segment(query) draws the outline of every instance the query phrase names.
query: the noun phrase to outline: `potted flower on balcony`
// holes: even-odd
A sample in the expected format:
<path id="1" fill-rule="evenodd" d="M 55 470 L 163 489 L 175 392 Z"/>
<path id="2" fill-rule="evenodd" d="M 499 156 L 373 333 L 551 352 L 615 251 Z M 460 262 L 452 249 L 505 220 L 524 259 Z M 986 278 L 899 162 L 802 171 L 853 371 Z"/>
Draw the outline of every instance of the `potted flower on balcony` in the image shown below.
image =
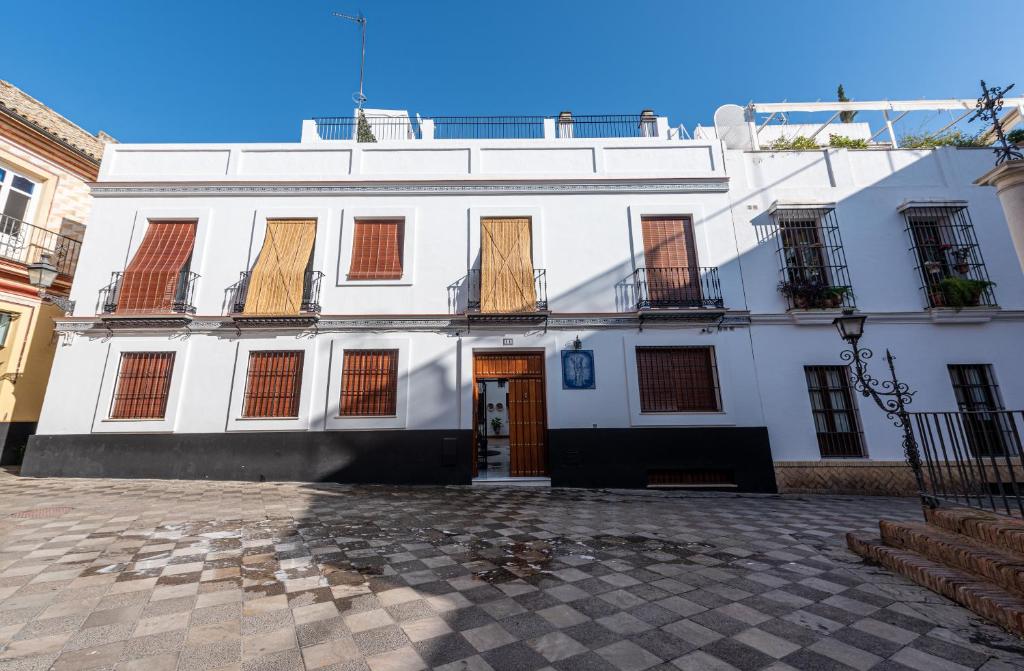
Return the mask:
<path id="1" fill-rule="evenodd" d="M 957 309 L 968 307 L 978 306 L 985 291 L 996 283 L 986 280 L 980 280 L 957 277 L 948 277 L 943 279 L 938 283 L 938 287 L 941 292 L 943 300 L 943 305 Z"/>
<path id="2" fill-rule="evenodd" d="M 969 261 L 970 257 L 970 250 L 965 247 L 961 247 L 952 250 L 953 262 L 954 260 L 953 268 L 959 275 L 966 276 L 970 269 L 970 265 Z"/>
<path id="3" fill-rule="evenodd" d="M 793 307 L 797 309 L 830 309 L 839 307 L 842 303 L 844 296 L 849 292 L 849 287 L 836 287 L 820 280 L 808 279 L 795 279 L 780 282 L 778 288 L 781 293 L 789 299 Z"/>

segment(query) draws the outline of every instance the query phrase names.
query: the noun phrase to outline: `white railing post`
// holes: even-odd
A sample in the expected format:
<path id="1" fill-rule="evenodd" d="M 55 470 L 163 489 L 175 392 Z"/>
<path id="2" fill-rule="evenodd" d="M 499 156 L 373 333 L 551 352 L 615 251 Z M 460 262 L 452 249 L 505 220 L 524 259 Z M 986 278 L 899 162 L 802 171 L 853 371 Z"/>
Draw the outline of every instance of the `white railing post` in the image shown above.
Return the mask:
<path id="1" fill-rule="evenodd" d="M 554 139 L 557 137 L 555 127 L 555 119 L 549 118 L 545 118 L 543 121 L 543 137 L 546 139 Z"/>
<path id="2" fill-rule="evenodd" d="M 426 140 L 430 140 L 434 139 L 434 123 L 433 119 L 422 119 L 420 122 L 420 129 L 421 139 Z"/>
<path id="3" fill-rule="evenodd" d="M 658 116 L 656 124 L 657 130 L 657 137 L 664 139 L 670 139 L 668 118 L 663 116 Z"/>
<path id="4" fill-rule="evenodd" d="M 300 142 L 303 143 L 315 142 L 320 140 L 317 130 L 317 125 L 315 120 L 311 119 L 302 120 Z"/>

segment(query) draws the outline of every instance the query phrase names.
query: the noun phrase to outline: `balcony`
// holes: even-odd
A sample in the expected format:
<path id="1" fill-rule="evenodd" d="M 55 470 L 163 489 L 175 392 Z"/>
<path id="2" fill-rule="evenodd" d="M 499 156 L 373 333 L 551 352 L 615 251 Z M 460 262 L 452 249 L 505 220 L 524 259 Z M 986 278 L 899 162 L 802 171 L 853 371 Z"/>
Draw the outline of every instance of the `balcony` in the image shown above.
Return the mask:
<path id="1" fill-rule="evenodd" d="M 74 274 L 80 254 L 81 242 L 77 240 L 5 215 L 0 215 L 0 259 L 26 265 L 39 261 L 43 253 L 48 253 L 51 262 L 57 269 L 60 276 L 71 278 Z"/>
<path id="2" fill-rule="evenodd" d="M 194 295 L 196 281 L 200 275 L 186 270 L 179 273 L 172 299 L 168 305 L 153 309 L 143 308 L 130 309 L 119 308 L 124 277 L 124 272 L 112 272 L 110 283 L 100 291 L 99 302 L 100 313 L 109 322 L 117 321 L 127 325 L 144 325 L 149 322 L 158 322 L 162 325 L 169 321 L 190 321 L 189 315 L 195 314 Z"/>
<path id="3" fill-rule="evenodd" d="M 687 310 L 692 312 L 698 310 L 723 311 L 724 307 L 717 267 L 640 267 L 633 272 L 633 290 L 636 310 L 640 311 Z"/>
<path id="4" fill-rule="evenodd" d="M 321 285 L 325 273 L 318 271 L 306 271 L 303 276 L 303 289 L 298 313 L 292 314 L 245 314 L 245 308 L 251 281 L 252 271 L 245 271 L 240 273 L 240 280 L 229 289 L 231 293 L 230 304 L 235 322 L 243 322 L 253 325 L 258 325 L 262 323 L 303 322 L 311 322 L 316 321 L 321 310 L 321 306 L 319 302 Z"/>
<path id="5" fill-rule="evenodd" d="M 497 297 L 485 300 L 483 295 L 486 288 L 482 285 L 480 269 L 472 269 L 462 278 L 448 287 L 450 311 L 454 314 L 463 314 L 472 322 L 519 323 L 536 324 L 546 322 L 548 317 L 548 305 L 546 269 L 533 269 L 532 296 L 528 297 L 529 305 L 528 309 L 503 309 L 501 305 L 504 301 Z"/>

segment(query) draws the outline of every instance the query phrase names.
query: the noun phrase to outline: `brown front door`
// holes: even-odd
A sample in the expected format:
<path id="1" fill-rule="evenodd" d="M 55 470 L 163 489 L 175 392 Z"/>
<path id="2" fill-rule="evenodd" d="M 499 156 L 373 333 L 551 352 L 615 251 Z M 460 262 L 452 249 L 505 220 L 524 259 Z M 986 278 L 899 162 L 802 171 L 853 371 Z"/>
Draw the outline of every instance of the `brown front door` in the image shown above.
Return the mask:
<path id="1" fill-rule="evenodd" d="M 511 477 L 547 476 L 547 435 L 543 352 L 474 353 L 474 390 L 475 400 L 479 381 L 491 379 L 507 379 L 509 386 L 508 395 L 510 470 Z M 478 418 L 474 417 L 474 433 L 478 424 Z M 478 404 L 474 403 L 474 412 L 479 413 Z M 476 455 L 474 455 L 474 475 L 476 472 Z M 474 435 L 474 446 L 478 436 Z"/>

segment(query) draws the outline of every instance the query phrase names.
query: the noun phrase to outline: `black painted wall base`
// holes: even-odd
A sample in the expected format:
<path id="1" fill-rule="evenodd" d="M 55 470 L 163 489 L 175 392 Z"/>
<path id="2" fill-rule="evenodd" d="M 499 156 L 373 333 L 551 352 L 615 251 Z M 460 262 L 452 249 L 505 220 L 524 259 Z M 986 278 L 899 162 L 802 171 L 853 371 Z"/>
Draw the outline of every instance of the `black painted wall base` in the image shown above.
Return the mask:
<path id="1" fill-rule="evenodd" d="M 22 460 L 29 437 L 34 434 L 37 426 L 37 422 L 0 422 L 0 466 L 9 466 L 22 464 Z"/>
<path id="2" fill-rule="evenodd" d="M 180 434 L 32 435 L 21 472 L 22 476 L 198 479 L 221 480 L 421 484 L 470 484 L 471 478 L 472 431 L 377 430 L 373 431 Z"/>
<path id="3" fill-rule="evenodd" d="M 549 431 L 550 474 L 553 486 L 619 488 L 643 488 L 648 486 L 648 473 L 652 470 L 708 470 L 729 472 L 734 479 L 736 490 L 746 492 L 777 492 L 768 433 L 766 427 L 695 427 L 659 428 L 559 429 Z"/>

